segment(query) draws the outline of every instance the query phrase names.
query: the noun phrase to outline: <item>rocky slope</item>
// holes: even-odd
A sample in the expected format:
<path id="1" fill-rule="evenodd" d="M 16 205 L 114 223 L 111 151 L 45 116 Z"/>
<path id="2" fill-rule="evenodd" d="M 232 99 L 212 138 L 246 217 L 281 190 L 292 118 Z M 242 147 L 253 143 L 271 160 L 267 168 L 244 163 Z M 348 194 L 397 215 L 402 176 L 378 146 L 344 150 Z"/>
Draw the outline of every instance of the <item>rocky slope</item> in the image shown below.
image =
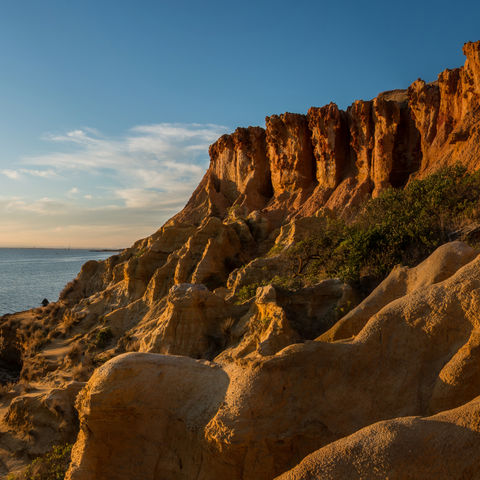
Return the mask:
<path id="1" fill-rule="evenodd" d="M 442 439 L 452 430 L 458 438 L 458 448 L 451 438 L 449 456 L 442 456 L 440 438 L 432 445 L 421 427 L 423 417 L 464 405 L 480 394 L 480 369 L 478 361 L 480 262 L 474 251 L 459 241 L 444 246 L 414 271 L 410 271 L 393 286 L 389 277 L 378 291 L 391 290 L 393 299 L 384 306 L 377 301 L 378 310 L 370 307 L 379 292 L 375 291 L 360 307 L 369 306 L 372 313 L 357 335 L 331 342 L 316 340 L 288 346 L 275 355 L 249 356 L 222 365 L 187 358 L 134 353 L 119 356 L 98 369 L 78 399 L 81 428 L 68 478 L 76 480 L 122 478 L 206 478 L 271 479 L 292 467 L 309 453 L 318 449 L 308 461 L 287 474 L 287 478 L 318 478 L 355 478 L 356 462 L 361 462 L 361 478 L 389 478 L 393 470 L 400 479 L 414 449 L 422 444 L 436 466 L 430 478 L 469 478 L 465 472 L 480 472 L 478 449 L 480 409 L 476 401 L 457 412 L 431 419 L 446 424 Z M 363 456 L 360 445 L 366 435 L 376 456 Z M 448 278 L 438 283 L 435 273 L 443 270 Z M 417 281 L 417 288 L 406 294 L 413 276 Z M 397 438 L 407 427 L 420 430 L 404 434 L 407 438 Z M 471 453 L 465 462 L 462 445 L 468 445 Z M 395 418 L 378 426 L 367 427 L 380 421 Z M 323 476 L 324 465 L 333 473 Z M 107 452 L 120 452 L 113 459 Z"/>
<path id="2" fill-rule="evenodd" d="M 477 251 L 458 241 L 443 246 L 417 268 L 398 267 L 357 307 L 343 315 L 362 299 L 358 291 L 337 279 L 325 279 L 292 291 L 268 285 L 256 290 L 251 287 L 290 274 L 284 258 L 274 252 L 298 242 L 322 228 L 316 217 L 322 209 L 331 209 L 348 218 L 362 201 L 390 187 L 401 188 L 413 178 L 423 178 L 444 165 L 461 163 L 471 170 L 480 169 L 480 42 L 465 44 L 466 66 L 442 73 L 431 85 L 417 79 L 408 89 L 382 93 L 372 101 L 357 101 L 344 112 L 334 104 L 310 109 L 306 115 L 288 113 L 267 117 L 265 127 L 240 128 L 210 146 L 211 166 L 184 209 L 151 236 L 103 262 L 89 261 L 53 306 L 4 317 L 0 326 L 0 362 L 13 381 L 1 396 L 0 474 L 17 471 L 36 454 L 44 453 L 54 444 L 74 441 L 80 426 L 67 479 L 197 478 L 271 479 L 281 474 L 285 478 L 414 478 L 419 471 L 422 478 L 474 478 L 480 475 L 475 444 L 479 437 L 479 414 L 480 376 L 477 366 L 480 273 Z M 411 451 L 421 451 L 428 461 L 413 463 Z M 80 424 L 72 403 L 81 388 L 76 404 Z M 448 439 L 448 449 L 438 439 Z"/>

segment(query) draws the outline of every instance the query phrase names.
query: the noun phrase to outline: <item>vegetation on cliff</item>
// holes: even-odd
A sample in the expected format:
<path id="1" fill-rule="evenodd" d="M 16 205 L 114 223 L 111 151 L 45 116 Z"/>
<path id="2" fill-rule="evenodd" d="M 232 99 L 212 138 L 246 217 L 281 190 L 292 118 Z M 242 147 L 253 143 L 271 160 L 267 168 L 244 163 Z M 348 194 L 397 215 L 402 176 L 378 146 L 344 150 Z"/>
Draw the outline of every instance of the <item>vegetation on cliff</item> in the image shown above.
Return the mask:
<path id="1" fill-rule="evenodd" d="M 36 458 L 26 469 L 24 473 L 20 476 L 9 475 L 6 480 L 63 480 L 69 464 L 72 445 L 70 444 L 66 444 L 64 445 L 57 445 L 53 447 L 51 451 L 42 456 Z"/>
<path id="2" fill-rule="evenodd" d="M 291 275 L 283 277 L 274 277 L 270 280 L 279 286 L 293 288 L 315 282 L 322 278 L 337 277 L 359 287 L 369 288 L 379 283 L 397 263 L 413 267 L 429 255 L 440 245 L 458 236 L 461 226 L 477 221 L 479 214 L 480 184 L 480 172 L 470 173 L 461 165 L 444 168 L 422 180 L 414 180 L 404 189 L 390 188 L 361 205 L 350 221 L 329 210 L 322 210 L 319 217 L 322 227 L 305 239 L 283 249 L 279 244 L 275 246 L 271 253 L 280 253 L 291 266 Z M 240 297 L 247 297 L 255 292 L 250 284 L 239 292 Z"/>

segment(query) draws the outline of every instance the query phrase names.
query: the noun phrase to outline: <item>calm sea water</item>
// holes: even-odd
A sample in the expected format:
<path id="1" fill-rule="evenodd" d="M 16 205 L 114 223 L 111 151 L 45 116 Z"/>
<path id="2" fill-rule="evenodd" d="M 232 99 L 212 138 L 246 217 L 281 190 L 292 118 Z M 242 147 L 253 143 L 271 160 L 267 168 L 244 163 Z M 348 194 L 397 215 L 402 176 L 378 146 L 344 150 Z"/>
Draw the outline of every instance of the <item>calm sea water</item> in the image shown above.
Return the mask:
<path id="1" fill-rule="evenodd" d="M 0 315 L 28 309 L 40 306 L 42 300 L 46 298 L 50 301 L 56 301 L 63 287 L 76 276 L 85 262 L 92 259 L 97 260 L 102 260 L 113 254 L 112 252 L 94 252 L 87 250 L 55 249 L 22 249 L 0 248 Z"/>

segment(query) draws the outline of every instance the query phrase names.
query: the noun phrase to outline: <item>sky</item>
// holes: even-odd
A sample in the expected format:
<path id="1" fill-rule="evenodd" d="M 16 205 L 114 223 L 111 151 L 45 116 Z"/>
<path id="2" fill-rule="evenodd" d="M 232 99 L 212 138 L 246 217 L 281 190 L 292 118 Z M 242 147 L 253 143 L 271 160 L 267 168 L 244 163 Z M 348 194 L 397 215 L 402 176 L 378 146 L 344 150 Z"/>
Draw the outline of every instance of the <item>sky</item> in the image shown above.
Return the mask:
<path id="1" fill-rule="evenodd" d="M 169 218 L 181 209 L 208 167 L 208 146 L 222 134 L 233 131 L 237 126 L 264 125 L 264 116 L 287 111 L 305 113 L 310 106 L 321 106 L 332 101 L 344 109 L 356 99 L 370 99 L 382 91 L 406 87 L 416 79 L 435 80 L 439 71 L 463 65 L 462 44 L 480 39 L 480 1 L 307 1 L 259 0 L 255 1 L 131 0 L 0 0 L 0 247 L 51 247 L 122 248 L 154 232 Z"/>

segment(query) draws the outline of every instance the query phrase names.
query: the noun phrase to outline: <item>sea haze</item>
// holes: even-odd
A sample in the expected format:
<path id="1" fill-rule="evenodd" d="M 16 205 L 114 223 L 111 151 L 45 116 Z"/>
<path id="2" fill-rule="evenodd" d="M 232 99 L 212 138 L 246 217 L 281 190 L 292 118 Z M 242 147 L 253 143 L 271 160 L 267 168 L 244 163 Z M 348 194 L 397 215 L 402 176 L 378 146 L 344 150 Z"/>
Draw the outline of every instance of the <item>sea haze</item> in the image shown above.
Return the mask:
<path id="1" fill-rule="evenodd" d="M 66 284 L 77 276 L 83 264 L 89 260 L 102 260 L 112 255 L 112 252 L 96 252 L 88 250 L 66 249 L 30 249 L 0 248 L 0 315 L 24 310 L 40 306 L 42 300 L 46 298 L 50 301 L 56 301 L 61 291 Z"/>

